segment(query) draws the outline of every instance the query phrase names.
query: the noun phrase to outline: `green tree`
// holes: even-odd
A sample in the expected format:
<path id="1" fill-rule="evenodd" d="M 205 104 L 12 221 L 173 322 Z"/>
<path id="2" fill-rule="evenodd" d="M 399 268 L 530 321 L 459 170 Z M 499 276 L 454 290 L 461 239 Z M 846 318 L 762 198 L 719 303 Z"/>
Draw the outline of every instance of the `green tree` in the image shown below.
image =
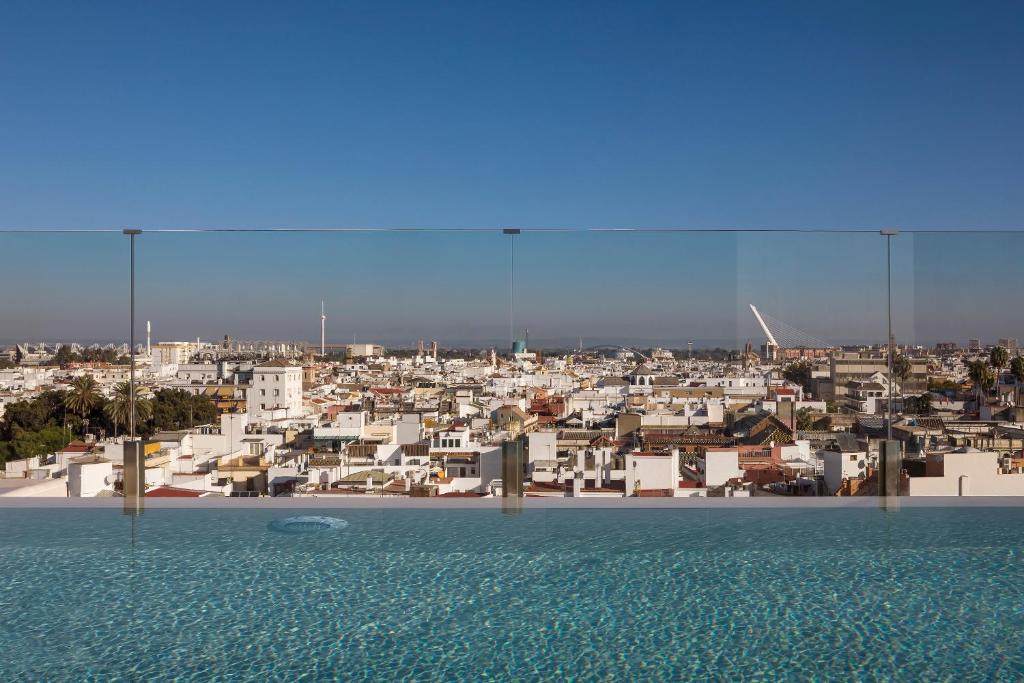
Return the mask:
<path id="1" fill-rule="evenodd" d="M 0 459 L 4 462 L 53 452 L 61 448 L 69 442 L 74 429 L 83 418 L 74 413 L 68 417 L 65 401 L 67 392 L 47 391 L 29 400 L 18 401 L 8 405 L 0 425 Z M 88 415 L 100 426 L 105 422 L 99 402 Z"/>
<path id="2" fill-rule="evenodd" d="M 65 410 L 64 403 L 65 393 L 57 391 L 46 391 L 32 399 L 17 401 L 7 405 L 0 426 L 0 439 L 7 441 L 12 440 L 16 430 L 38 431 L 51 424 L 59 424 Z"/>
<path id="3" fill-rule="evenodd" d="M 102 398 L 99 393 L 97 381 L 90 375 L 83 375 L 72 380 L 69 390 L 65 398 L 65 403 L 68 409 L 85 419 L 93 409 L 102 404 Z"/>
<path id="4" fill-rule="evenodd" d="M 892 364 L 893 378 L 899 381 L 901 404 L 905 401 L 905 395 L 904 384 L 912 375 L 912 364 L 908 357 L 904 354 L 894 354 Z"/>
<path id="5" fill-rule="evenodd" d="M 953 395 L 960 389 L 960 385 L 953 381 L 948 379 L 938 378 L 930 378 L 928 382 L 928 390 L 931 392 L 937 392 L 944 393 L 948 395 Z"/>
<path id="6" fill-rule="evenodd" d="M 912 396 L 907 399 L 907 412 L 914 415 L 925 416 L 929 415 L 931 411 L 931 396 L 927 393 L 915 396 Z"/>
<path id="7" fill-rule="evenodd" d="M 895 354 L 893 358 L 893 372 L 894 378 L 900 380 L 901 383 L 906 381 L 912 376 L 913 368 L 910 359 L 904 354 Z"/>
<path id="8" fill-rule="evenodd" d="M 995 375 L 985 361 L 980 359 L 968 362 L 968 375 L 974 386 L 977 399 L 980 408 L 984 394 L 988 392 L 995 384 Z"/>
<path id="9" fill-rule="evenodd" d="M 216 406 L 209 397 L 193 395 L 183 390 L 177 389 L 164 389 L 155 391 L 152 408 L 152 425 L 157 430 L 172 430 L 188 428 L 195 425 L 208 424 L 215 422 L 218 414 Z"/>
<path id="10" fill-rule="evenodd" d="M 1015 405 L 1020 405 L 1020 389 L 1024 381 L 1024 357 L 1016 356 L 1010 361 L 1009 366 L 1010 372 L 1015 380 L 1015 384 L 1016 398 Z"/>
<path id="11" fill-rule="evenodd" d="M 127 426 L 130 421 L 132 386 L 129 382 L 121 382 L 115 386 L 113 398 L 104 406 L 104 412 L 113 424 L 116 437 L 118 427 L 122 425 Z M 152 404 L 143 397 L 144 389 L 136 384 L 135 391 L 135 407 L 136 429 L 152 416 Z"/>
<path id="12" fill-rule="evenodd" d="M 804 407 L 796 411 L 796 430 L 807 431 L 814 429 L 815 417 L 811 408 Z"/>
<path id="13" fill-rule="evenodd" d="M 998 371 L 1007 366 L 1009 359 L 1009 355 L 1007 350 L 1000 346 L 994 346 L 990 352 L 990 365 Z"/>
<path id="14" fill-rule="evenodd" d="M 1003 368 L 1007 366 L 1009 362 L 1009 353 L 1004 347 L 998 346 L 994 346 L 991 350 L 989 360 L 991 365 L 995 371 L 995 380 L 994 384 L 998 384 L 998 379 L 1001 374 Z"/>
<path id="15" fill-rule="evenodd" d="M 12 443 L 13 450 L 17 457 L 22 459 L 52 453 L 63 448 L 70 442 L 70 434 L 61 427 L 49 426 L 38 432 L 20 431 L 15 437 Z"/>
<path id="16" fill-rule="evenodd" d="M 785 380 L 801 385 L 805 392 L 810 392 L 813 365 L 807 360 L 799 360 L 788 365 L 783 370 L 782 375 Z"/>
<path id="17" fill-rule="evenodd" d="M 69 345 L 66 344 L 59 347 L 59 348 L 51 360 L 51 363 L 65 369 L 72 362 L 76 362 L 76 354 L 73 353 Z"/>

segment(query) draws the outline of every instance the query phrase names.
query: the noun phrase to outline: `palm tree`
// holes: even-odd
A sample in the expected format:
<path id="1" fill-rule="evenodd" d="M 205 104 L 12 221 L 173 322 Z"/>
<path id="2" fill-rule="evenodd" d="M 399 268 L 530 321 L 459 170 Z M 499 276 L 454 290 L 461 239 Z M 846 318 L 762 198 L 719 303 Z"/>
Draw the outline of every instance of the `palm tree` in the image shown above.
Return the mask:
<path id="1" fill-rule="evenodd" d="M 923 393 L 917 397 L 917 414 L 926 416 L 930 414 L 931 408 L 931 397 L 929 393 Z"/>
<path id="2" fill-rule="evenodd" d="M 974 385 L 977 397 L 979 413 L 983 394 L 993 386 L 995 382 L 995 376 L 985 361 L 981 359 L 972 361 L 968 365 L 968 375 Z"/>
<path id="3" fill-rule="evenodd" d="M 1015 405 L 1020 405 L 1020 388 L 1023 383 L 1024 385 L 1024 357 L 1019 356 L 1015 356 L 1010 362 L 1009 366 L 1011 374 L 1013 375 L 1016 385 L 1016 400 Z"/>
<path id="4" fill-rule="evenodd" d="M 83 423 L 87 415 L 103 400 L 98 391 L 98 384 L 91 375 L 83 375 L 71 381 L 69 390 L 64 400 L 66 407 L 83 418 Z"/>
<path id="5" fill-rule="evenodd" d="M 107 403 L 104 410 L 115 426 L 115 438 L 118 425 L 127 425 L 130 419 L 131 403 L 131 383 L 122 381 L 115 386 L 113 399 Z M 141 386 L 135 386 L 135 410 L 136 424 L 148 420 L 152 413 L 152 406 L 150 402 L 142 397 L 143 390 Z"/>
<path id="6" fill-rule="evenodd" d="M 995 370 L 995 375 L 996 383 L 998 383 L 998 378 L 1001 373 L 1002 368 L 1008 364 L 1009 360 L 1009 355 L 1007 350 L 1000 346 L 994 346 L 990 353 L 990 363 Z"/>
<path id="7" fill-rule="evenodd" d="M 893 358 L 892 369 L 894 378 L 899 379 L 900 389 L 901 405 L 905 404 L 905 395 L 904 384 L 912 375 L 913 368 L 911 363 L 905 354 L 895 354 Z M 905 406 L 903 412 L 906 412 Z"/>

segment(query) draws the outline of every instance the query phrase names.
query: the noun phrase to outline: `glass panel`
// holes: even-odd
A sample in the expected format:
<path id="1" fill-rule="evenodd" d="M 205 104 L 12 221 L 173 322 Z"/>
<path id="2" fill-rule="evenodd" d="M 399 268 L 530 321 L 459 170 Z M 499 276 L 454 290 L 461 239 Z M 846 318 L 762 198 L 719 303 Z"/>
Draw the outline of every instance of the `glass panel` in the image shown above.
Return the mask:
<path id="1" fill-rule="evenodd" d="M 887 260 L 885 238 L 875 233 L 744 233 L 740 241 L 737 313 L 742 339 L 761 359 L 751 370 L 765 378 L 764 398 L 738 409 L 733 429 L 746 477 L 758 481 L 753 491 L 787 495 L 872 495 L 878 492 L 878 443 L 886 436 L 890 389 L 888 378 Z M 898 314 L 894 335 L 909 327 L 906 317 Z M 902 299 L 893 303 L 906 310 Z M 897 274 L 893 285 L 904 280 Z"/>
<path id="2" fill-rule="evenodd" d="M 481 475 L 500 464 L 500 443 L 480 456 L 480 440 L 469 436 L 483 433 L 496 405 L 482 391 L 494 362 L 492 350 L 505 347 L 509 275 L 508 240 L 498 232 L 451 232 L 363 232 L 144 234 L 139 243 L 145 253 L 139 287 L 139 319 L 151 320 L 153 363 L 148 372 L 153 386 L 193 395 L 172 418 L 150 426 L 147 437 L 175 439 L 160 431 L 199 428 L 230 437 L 229 452 L 214 444 L 182 465 L 181 480 L 187 477 L 185 465 L 206 478 L 210 490 L 231 495 L 357 494 L 486 493 L 493 488 Z M 190 455 L 182 444 L 180 458 Z"/>
<path id="3" fill-rule="evenodd" d="M 729 445 L 724 433 L 726 416 L 723 383 L 736 359 L 737 235 L 733 233 L 661 232 L 528 233 L 521 236 L 523 258 L 517 261 L 517 302 L 515 315 L 526 350 L 542 354 L 536 360 L 527 354 L 525 361 L 544 365 L 522 378 L 537 423 L 528 436 L 528 491 L 537 496 L 564 494 L 593 499 L 612 496 L 669 497 L 707 495 L 698 457 L 706 448 Z"/>
<path id="4" fill-rule="evenodd" d="M 119 233 L 61 234 L 0 233 L 0 251 L 4 256 L 0 277 L 0 459 L 4 464 L 1 494 L 67 497 L 70 488 L 66 476 L 70 459 L 86 455 L 96 442 L 114 434 L 116 427 L 104 407 L 108 396 L 126 375 L 128 290 L 127 243 Z M 78 494 L 78 482 L 71 482 L 71 494 Z M 110 488 L 108 480 L 100 486 Z"/>
<path id="5" fill-rule="evenodd" d="M 123 358 L 128 330 L 128 238 L 117 233 L 52 237 L 0 234 L 0 248 L 13 257 L 0 275 L 0 327 L 18 366 L 0 369 L 4 454 L 42 443 L 34 461 L 9 460 L 0 485 L 0 571 L 9 579 L 0 606 L 9 616 L 11 654 L 0 667 L 4 679 L 168 678 L 168 653 L 176 676 L 257 679 L 362 673 L 363 677 L 614 677 L 628 660 L 655 677 L 764 677 L 781 670 L 806 675 L 898 678 L 909 662 L 933 679 L 983 668 L 1001 679 L 1020 669 L 1017 649 L 990 657 L 1014 611 L 998 599 L 1015 580 L 1021 511 L 989 508 L 1021 493 L 1022 471 L 1014 255 L 1024 235 L 900 233 L 889 241 L 875 233 L 522 232 L 145 234 L 139 236 L 136 333 L 146 514 L 126 517 L 113 497 L 124 490 Z M 893 575 L 968 567 L 949 582 L 954 597 L 920 622 L 921 590 L 885 592 Z M 901 508 L 852 499 L 878 493 L 891 380 Z M 804 645 L 822 634 L 822 613 L 832 628 L 859 634 L 846 659 L 825 663 Z M 77 416 L 72 381 L 94 379 L 96 398 Z M 936 624 L 952 656 L 921 646 L 922 627 Z M 773 628 L 779 603 L 797 615 L 788 641 Z M 953 278 L 943 264 L 960 263 L 971 253 L 985 266 Z M 899 663 L 872 644 L 904 633 Z M 888 373 L 888 274 L 892 281 L 893 374 Z M 934 496 L 986 496 L 982 509 L 956 509 L 956 500 Z M 697 602 L 722 607 L 695 627 L 689 616 Z M 869 538 L 871 551 L 851 551 L 835 538 Z M 526 499 L 495 500 L 521 479 Z M 59 445 L 24 434 L 56 428 Z M 152 599 L 172 585 L 176 607 Z M 712 642 L 712 659 L 687 656 Z M 33 487 L 54 498 L 16 498 Z M 760 599 L 751 600 L 750 585 L 771 587 Z M 161 637 L 189 623 L 170 647 Z M 579 641 L 603 643 L 580 656 Z M 59 341 L 77 342 L 54 360 Z M 57 579 L 35 579 L 41 565 Z"/>
<path id="6" fill-rule="evenodd" d="M 905 463 L 910 495 L 985 496 L 1024 494 L 1024 431 L 1019 426 L 1024 420 L 1020 389 L 1024 376 L 1024 366 L 1018 341 L 1024 334 L 1019 313 L 1024 287 L 1020 280 L 1017 254 L 1024 245 L 1024 232 L 933 232 L 916 234 L 913 241 L 913 272 L 915 292 L 915 335 L 918 346 L 908 352 L 928 359 L 928 386 L 915 389 L 907 399 L 906 439 L 908 451 Z"/>

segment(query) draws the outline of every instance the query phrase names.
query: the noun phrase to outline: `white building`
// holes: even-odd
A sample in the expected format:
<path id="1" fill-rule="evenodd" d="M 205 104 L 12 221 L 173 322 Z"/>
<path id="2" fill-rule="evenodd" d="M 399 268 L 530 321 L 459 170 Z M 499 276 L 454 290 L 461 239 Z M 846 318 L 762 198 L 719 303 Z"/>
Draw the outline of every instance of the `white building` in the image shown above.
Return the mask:
<path id="1" fill-rule="evenodd" d="M 1009 459 L 1001 462 L 998 453 L 968 448 L 956 451 L 926 454 L 926 477 L 909 477 L 909 496 L 1024 496 L 1024 474 L 1019 466 L 1013 471 L 1008 463 Z"/>
<path id="2" fill-rule="evenodd" d="M 320 445 L 328 447 L 332 450 L 338 451 L 342 450 L 342 444 L 355 441 L 363 437 L 366 425 L 367 415 L 366 411 L 354 411 L 352 412 L 340 412 L 336 414 L 333 421 L 326 425 L 314 427 L 313 432 L 313 440 Z"/>
<path id="3" fill-rule="evenodd" d="M 534 431 L 527 434 L 528 443 L 527 452 L 527 461 L 531 464 L 538 461 L 548 462 L 557 460 L 558 455 L 557 448 L 558 431 Z"/>
<path id="4" fill-rule="evenodd" d="M 179 364 L 176 373 L 176 379 L 187 384 L 196 383 L 204 384 L 216 382 L 219 378 L 218 366 L 214 363 L 186 363 Z"/>
<path id="5" fill-rule="evenodd" d="M 350 344 L 346 345 L 346 358 L 374 358 L 384 356 L 385 350 L 383 346 L 376 344 L 357 343 L 359 344 Z"/>
<path id="6" fill-rule="evenodd" d="M 654 489 L 675 491 L 679 485 L 678 456 L 671 453 L 646 453 L 632 452 L 625 455 L 625 496 L 632 496 L 636 490 L 650 490 Z"/>
<path id="7" fill-rule="evenodd" d="M 196 345 L 191 342 L 160 342 L 152 347 L 152 369 L 158 376 L 169 377 L 174 376 L 179 366 L 188 363 L 192 354 L 196 349 Z"/>
<path id="8" fill-rule="evenodd" d="M 113 490 L 113 477 L 112 462 L 108 459 L 98 455 L 86 455 L 70 459 L 68 463 L 68 492 L 71 497 L 94 497 L 104 490 Z"/>
<path id="9" fill-rule="evenodd" d="M 743 478 L 744 472 L 739 467 L 739 450 L 732 448 L 706 448 L 703 458 L 697 460 L 697 470 L 700 476 L 701 484 L 705 487 L 713 487 L 724 486 L 730 479 Z"/>
<path id="10" fill-rule="evenodd" d="M 829 495 L 833 494 L 841 487 L 843 479 L 856 479 L 861 478 L 866 474 L 867 460 L 867 454 L 863 451 L 839 451 L 823 450 L 821 453 L 823 464 L 824 479 Z"/>
<path id="11" fill-rule="evenodd" d="M 253 371 L 253 379 L 247 399 L 248 411 L 252 422 L 263 422 L 303 416 L 302 387 L 302 368 L 284 359 L 277 359 L 257 366 Z"/>

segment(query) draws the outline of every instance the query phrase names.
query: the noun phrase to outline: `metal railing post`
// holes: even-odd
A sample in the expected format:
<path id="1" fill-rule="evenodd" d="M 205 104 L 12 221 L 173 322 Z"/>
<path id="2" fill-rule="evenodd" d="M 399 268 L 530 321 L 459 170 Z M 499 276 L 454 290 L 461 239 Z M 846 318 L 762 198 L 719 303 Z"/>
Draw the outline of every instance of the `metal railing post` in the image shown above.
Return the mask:
<path id="1" fill-rule="evenodd" d="M 124 496 L 124 513 L 134 515 L 142 514 L 143 500 L 145 492 L 145 455 L 141 444 L 136 437 L 136 359 L 135 334 L 135 238 L 143 232 L 139 229 L 124 229 L 123 234 L 128 235 L 130 240 L 130 315 L 129 354 L 130 362 L 129 401 L 129 439 L 123 448 L 123 481 L 122 492 Z"/>

